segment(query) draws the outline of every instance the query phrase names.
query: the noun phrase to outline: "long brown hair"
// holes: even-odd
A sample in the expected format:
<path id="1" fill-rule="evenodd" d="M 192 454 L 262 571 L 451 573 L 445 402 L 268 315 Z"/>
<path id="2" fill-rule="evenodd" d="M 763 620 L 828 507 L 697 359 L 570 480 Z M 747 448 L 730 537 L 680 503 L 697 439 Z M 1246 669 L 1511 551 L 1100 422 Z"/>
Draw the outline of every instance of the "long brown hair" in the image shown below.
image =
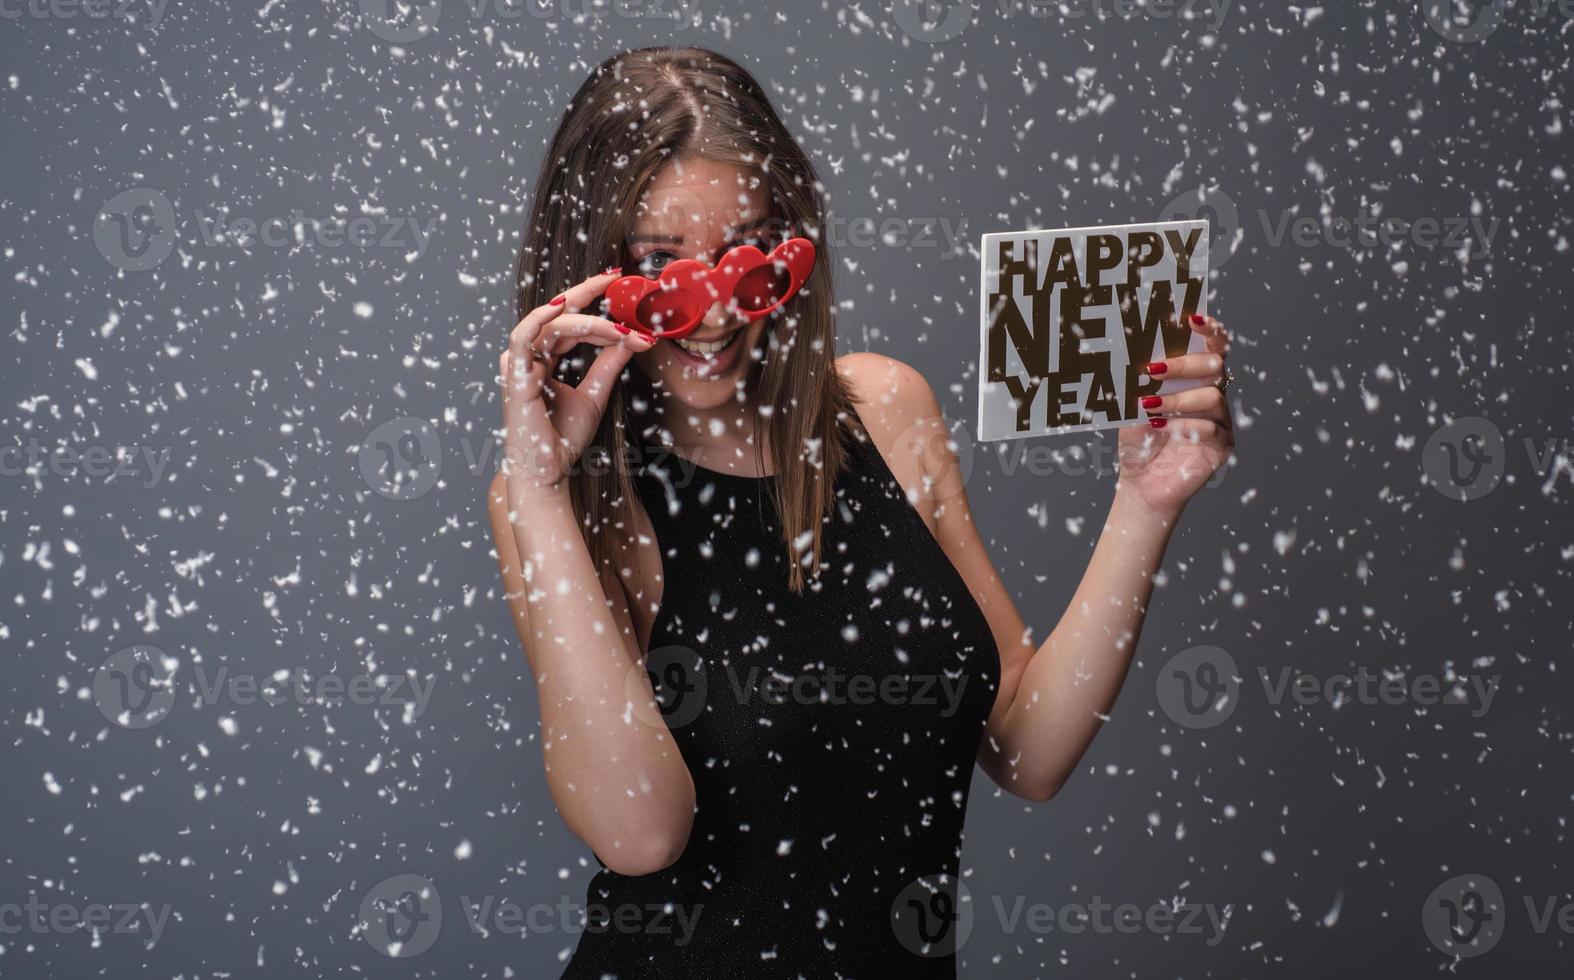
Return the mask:
<path id="1" fill-rule="evenodd" d="M 642 192 L 659 169 L 678 156 L 695 155 L 759 171 L 768 190 L 773 218 L 817 242 L 816 264 L 807 285 L 773 317 L 756 399 L 760 411 L 754 447 L 761 473 L 769 456 L 772 495 L 781 523 L 791 589 L 798 592 L 820 569 L 821 527 L 833 504 L 834 483 L 845 462 L 853 399 L 835 370 L 834 307 L 822 188 L 808 157 L 786 129 L 757 80 L 733 60 L 700 48 L 650 48 L 624 52 L 603 62 L 580 87 L 567 108 L 543 162 L 524 232 L 517 272 L 519 318 L 588 276 L 628 260 L 625 246 Z M 571 480 L 571 499 L 592 555 L 603 573 L 616 570 L 615 555 L 634 532 L 629 461 L 635 437 L 659 428 L 654 399 L 635 398 L 629 389 L 639 372 L 631 365 L 614 389 L 598 431 Z M 583 344 L 560 362 L 559 378 L 577 385 L 598 348 Z"/>

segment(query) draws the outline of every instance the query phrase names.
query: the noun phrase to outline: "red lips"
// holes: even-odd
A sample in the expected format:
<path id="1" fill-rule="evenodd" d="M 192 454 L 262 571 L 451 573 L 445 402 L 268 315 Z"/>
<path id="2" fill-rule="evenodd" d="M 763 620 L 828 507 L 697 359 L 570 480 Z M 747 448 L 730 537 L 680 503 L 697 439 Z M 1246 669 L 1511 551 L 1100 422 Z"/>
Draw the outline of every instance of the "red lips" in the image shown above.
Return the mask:
<path id="1" fill-rule="evenodd" d="M 805 238 L 794 238 L 780 244 L 768 256 L 752 245 L 737 246 L 723 255 L 714 268 L 701 261 L 685 259 L 670 263 L 655 280 L 642 276 L 624 276 L 608 286 L 606 297 L 612 319 L 658 338 L 679 339 L 693 333 L 712 304 L 722 302 L 735 307 L 738 317 L 751 322 L 773 313 L 797 293 L 811 273 L 816 256 L 813 244 Z"/>

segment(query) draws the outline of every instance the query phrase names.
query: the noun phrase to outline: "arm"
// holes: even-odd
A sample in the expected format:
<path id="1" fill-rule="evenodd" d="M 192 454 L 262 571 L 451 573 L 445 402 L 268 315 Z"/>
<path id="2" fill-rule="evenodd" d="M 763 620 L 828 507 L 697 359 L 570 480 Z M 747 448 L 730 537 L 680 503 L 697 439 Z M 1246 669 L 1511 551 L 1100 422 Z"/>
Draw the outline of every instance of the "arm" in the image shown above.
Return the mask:
<path id="1" fill-rule="evenodd" d="M 1153 582 L 1174 525 L 1173 519 L 1152 513 L 1129 493 L 1118 489 L 1088 566 L 1064 613 L 1043 644 L 1034 649 L 1025 635 L 1013 648 L 1002 648 L 1002 688 L 980 754 L 980 764 L 1001 787 L 1028 799 L 1042 801 L 1054 795 L 1074 770 L 1111 709 L 1128 671 L 1153 590 Z M 964 532 L 978 536 L 968 513 Z"/>
<path id="2" fill-rule="evenodd" d="M 1031 800 L 1048 800 L 1073 772 L 1112 707 L 1130 665 L 1165 548 L 1186 501 L 1204 483 L 1228 453 L 1228 419 L 1221 393 L 1212 385 L 1167 397 L 1171 402 L 1151 410 L 1155 416 L 1167 410 L 1188 415 L 1168 420 L 1165 431 L 1132 426 L 1121 431 L 1122 476 L 1091 560 L 1068 607 L 1043 643 L 1035 642 L 994 567 L 974 523 L 960 468 L 934 395 L 920 374 L 904 364 L 878 355 L 860 353 L 839 362 L 861 398 L 860 414 L 908 495 L 967 584 L 989 623 L 1001 655 L 1000 686 L 980 754 L 980 766 L 1005 790 Z M 1223 370 L 1224 333 L 1214 320 L 1205 328 L 1219 337 L 1219 352 L 1171 359 L 1169 377 L 1209 377 Z"/>
<path id="3" fill-rule="evenodd" d="M 489 492 L 489 514 L 509 607 L 537 685 L 545 772 L 554 801 L 568 826 L 613 870 L 628 875 L 650 874 L 674 862 L 686 845 L 693 817 L 694 789 L 690 774 L 654 703 L 623 585 L 599 578 L 566 494 L 545 498 L 510 494 L 503 474 L 497 475 Z"/>
<path id="4" fill-rule="evenodd" d="M 608 320 L 564 312 L 587 305 L 604 285 L 599 276 L 569 291 L 567 303 L 535 310 L 515 329 L 502 365 L 505 388 L 504 467 L 489 490 L 488 510 L 509 606 L 537 684 L 545 770 L 552 796 L 567 825 L 613 870 L 628 875 L 648 874 L 667 866 L 684 851 L 692 824 L 695 798 L 691 776 L 657 709 L 623 583 L 598 571 L 573 513 L 566 474 L 595 430 L 613 381 L 634 351 L 622 337 Z M 578 389 L 551 378 L 551 366 L 531 359 L 530 346 L 557 356 L 583 341 L 603 346 Z M 644 578 L 639 560 L 619 561 L 631 577 Z"/>

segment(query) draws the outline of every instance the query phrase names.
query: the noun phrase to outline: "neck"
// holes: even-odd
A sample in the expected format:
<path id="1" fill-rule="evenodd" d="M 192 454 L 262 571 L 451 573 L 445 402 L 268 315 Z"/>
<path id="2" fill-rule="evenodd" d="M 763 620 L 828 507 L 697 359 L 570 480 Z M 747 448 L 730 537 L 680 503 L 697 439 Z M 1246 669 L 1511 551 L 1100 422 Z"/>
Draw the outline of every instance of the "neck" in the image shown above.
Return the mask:
<path id="1" fill-rule="evenodd" d="M 682 456 L 706 468 L 749 475 L 760 475 L 756 452 L 756 442 L 765 451 L 765 428 L 754 399 L 749 397 L 734 398 L 712 408 L 698 409 L 678 402 L 669 396 L 661 395 L 663 425 L 672 441 L 673 448 Z"/>

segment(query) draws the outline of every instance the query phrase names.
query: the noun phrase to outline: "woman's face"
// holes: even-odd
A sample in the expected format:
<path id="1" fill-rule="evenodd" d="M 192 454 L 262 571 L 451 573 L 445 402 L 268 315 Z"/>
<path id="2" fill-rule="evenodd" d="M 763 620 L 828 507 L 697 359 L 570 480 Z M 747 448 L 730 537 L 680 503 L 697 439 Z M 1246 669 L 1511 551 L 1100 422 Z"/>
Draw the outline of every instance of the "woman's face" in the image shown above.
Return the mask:
<path id="1" fill-rule="evenodd" d="M 729 248 L 749 243 L 768 253 L 781 239 L 778 222 L 771 221 L 768 194 L 762 174 L 737 165 L 691 156 L 675 159 L 657 172 L 642 195 L 633 228 L 625 245 L 630 261 L 625 271 L 655 278 L 669 262 L 693 258 L 713 265 Z M 754 365 L 765 355 L 761 341 L 771 324 L 771 317 L 748 323 L 731 313 L 722 302 L 711 305 L 700 325 L 685 339 L 658 342 L 651 350 L 635 355 L 635 364 L 682 404 L 700 410 L 715 408 L 735 398 L 747 386 Z"/>

